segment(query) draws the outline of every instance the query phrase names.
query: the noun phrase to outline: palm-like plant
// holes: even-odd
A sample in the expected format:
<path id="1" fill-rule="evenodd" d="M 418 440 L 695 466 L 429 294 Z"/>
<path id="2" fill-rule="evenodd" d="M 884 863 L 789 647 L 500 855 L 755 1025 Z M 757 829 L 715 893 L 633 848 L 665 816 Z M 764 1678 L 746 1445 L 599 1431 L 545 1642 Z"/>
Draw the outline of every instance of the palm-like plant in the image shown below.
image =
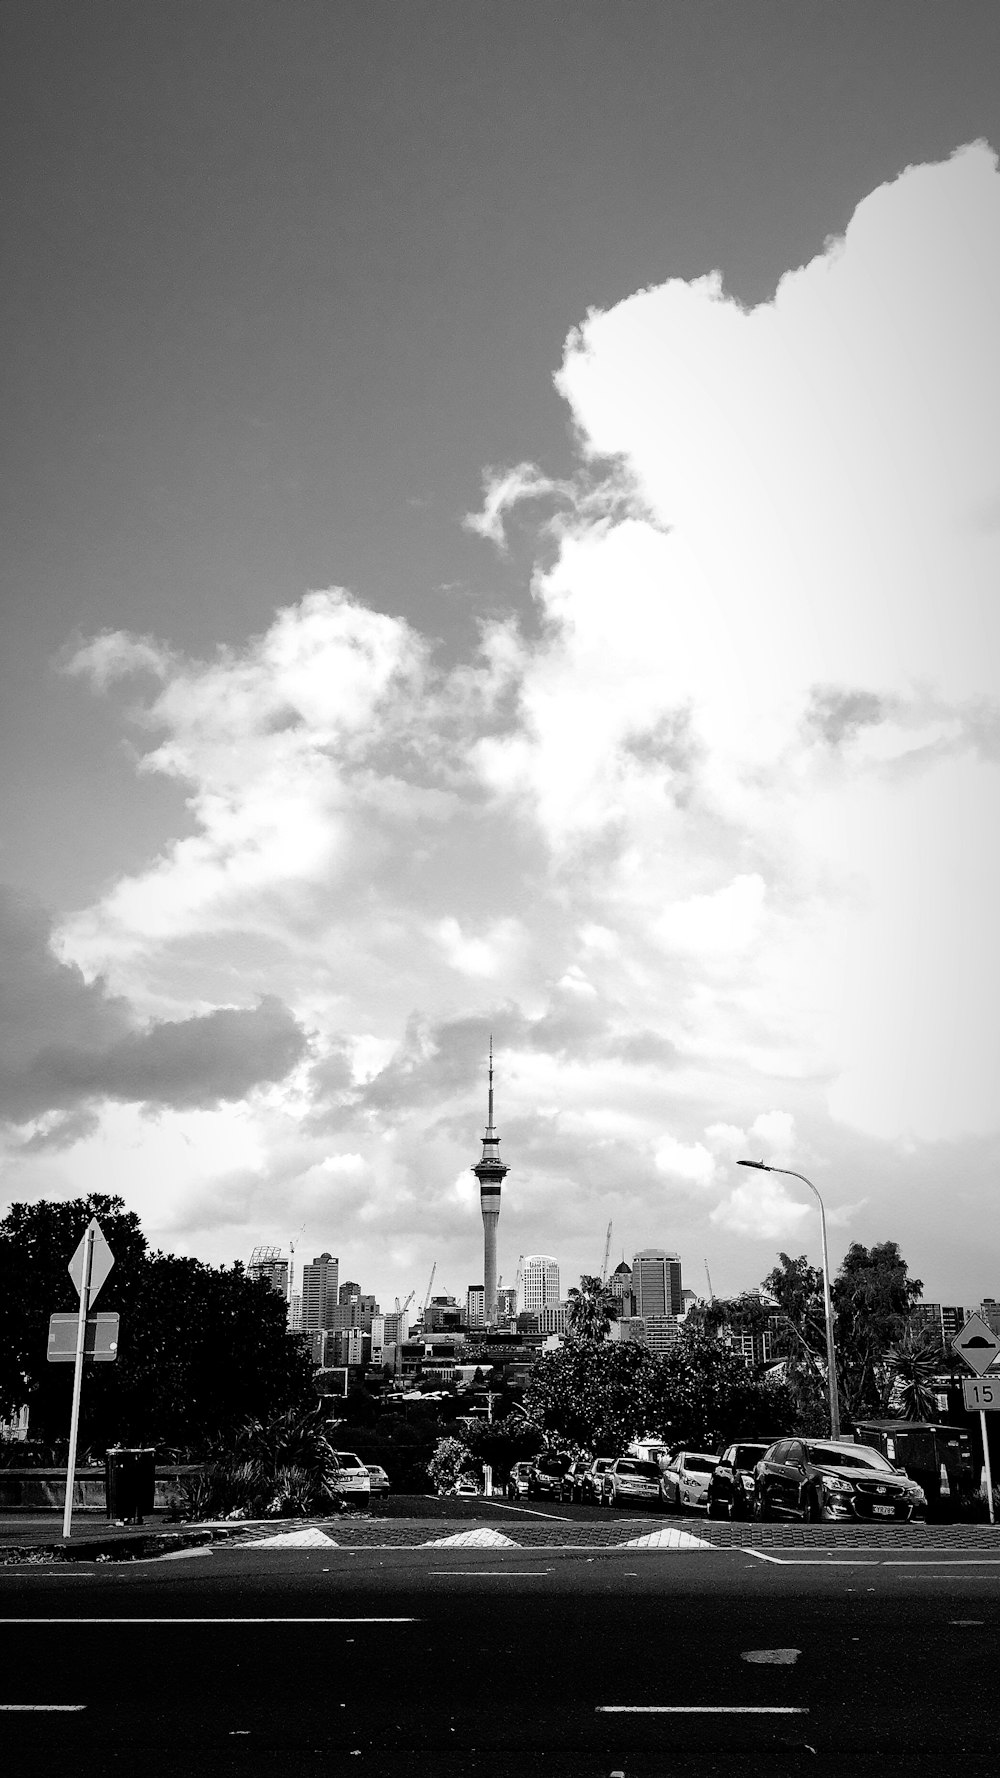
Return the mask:
<path id="1" fill-rule="evenodd" d="M 577 1339 L 595 1343 L 603 1341 L 610 1329 L 612 1322 L 618 1318 L 618 1301 L 608 1285 L 596 1275 L 582 1275 L 579 1288 L 571 1288 L 568 1293 L 571 1306 L 569 1314 L 569 1333 Z"/>
<path id="2" fill-rule="evenodd" d="M 889 1385 L 889 1402 L 906 1420 L 924 1420 L 933 1418 L 938 1409 L 933 1382 L 942 1361 L 940 1342 L 930 1330 L 915 1331 L 908 1327 L 897 1342 L 885 1354 L 886 1377 Z"/>

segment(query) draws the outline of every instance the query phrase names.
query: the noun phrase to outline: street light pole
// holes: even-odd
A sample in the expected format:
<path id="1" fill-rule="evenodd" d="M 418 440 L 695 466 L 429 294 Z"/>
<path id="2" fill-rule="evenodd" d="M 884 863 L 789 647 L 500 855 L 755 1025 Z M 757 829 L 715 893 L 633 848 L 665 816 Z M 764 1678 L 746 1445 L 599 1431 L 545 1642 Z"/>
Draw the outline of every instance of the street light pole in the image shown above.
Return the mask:
<path id="1" fill-rule="evenodd" d="M 821 1219 L 824 1300 L 831 1432 L 831 1438 L 837 1440 L 840 1436 L 840 1413 L 837 1377 L 825 1210 L 821 1196 L 813 1182 L 804 1175 L 796 1171 L 771 1165 L 761 1161 L 739 1160 L 739 1165 L 760 1170 L 782 1174 L 799 1179 L 809 1187 L 819 1203 Z"/>

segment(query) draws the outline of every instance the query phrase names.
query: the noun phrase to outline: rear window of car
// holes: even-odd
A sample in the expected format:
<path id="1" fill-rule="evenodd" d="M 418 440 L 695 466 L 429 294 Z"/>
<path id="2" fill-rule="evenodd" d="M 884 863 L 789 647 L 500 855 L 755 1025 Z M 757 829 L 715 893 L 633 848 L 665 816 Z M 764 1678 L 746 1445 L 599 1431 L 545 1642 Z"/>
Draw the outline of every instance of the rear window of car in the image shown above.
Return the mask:
<path id="1" fill-rule="evenodd" d="M 657 1465 L 653 1462 L 642 1460 L 621 1460 L 617 1466 L 617 1473 L 633 1474 L 639 1476 L 653 1479 L 658 1478 L 660 1472 Z"/>
<path id="2" fill-rule="evenodd" d="M 768 1447 L 763 1444 L 737 1446 L 734 1455 L 728 1460 L 740 1468 L 749 1468 L 754 1467 Z"/>
<path id="3" fill-rule="evenodd" d="M 357 1455 L 349 1452 L 337 1451 L 335 1455 L 341 1467 L 351 1469 L 365 1469 Z"/>
<path id="4" fill-rule="evenodd" d="M 716 1466 L 716 1459 L 690 1454 L 683 1459 L 683 1465 L 687 1472 L 697 1474 L 712 1473 Z"/>
<path id="5" fill-rule="evenodd" d="M 864 1447 L 840 1447 L 813 1444 L 805 1448 L 808 1460 L 814 1464 L 853 1468 L 871 1468 L 890 1472 L 893 1466 L 875 1450 Z"/>

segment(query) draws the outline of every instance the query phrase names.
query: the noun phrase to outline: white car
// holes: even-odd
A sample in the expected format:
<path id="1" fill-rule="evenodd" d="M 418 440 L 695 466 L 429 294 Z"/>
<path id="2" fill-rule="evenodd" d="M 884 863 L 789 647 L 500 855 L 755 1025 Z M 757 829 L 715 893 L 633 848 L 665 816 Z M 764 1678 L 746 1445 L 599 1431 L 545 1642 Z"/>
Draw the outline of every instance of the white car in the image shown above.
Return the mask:
<path id="1" fill-rule="evenodd" d="M 660 1473 L 658 1465 L 654 1461 L 626 1456 L 613 1461 L 602 1477 L 601 1503 L 606 1506 L 637 1505 L 658 1506 L 660 1502 Z"/>
<path id="2" fill-rule="evenodd" d="M 388 1475 L 382 1466 L 369 1464 L 367 1468 L 370 1480 L 370 1490 L 372 1497 L 377 1496 L 381 1498 L 386 1498 L 390 1490 L 390 1483 Z"/>
<path id="3" fill-rule="evenodd" d="M 474 1478 L 468 1475 L 464 1475 L 459 1477 L 451 1491 L 454 1496 L 461 1497 L 479 1497 L 480 1489 Z"/>
<path id="4" fill-rule="evenodd" d="M 660 1477 L 660 1500 L 665 1511 L 703 1510 L 707 1512 L 709 1483 L 718 1461 L 716 1455 L 682 1450 L 669 1460 Z"/>
<path id="5" fill-rule="evenodd" d="M 338 1463 L 338 1471 L 336 1479 L 336 1488 L 341 1495 L 353 1497 L 363 1497 L 366 1502 L 370 1501 L 371 1489 L 371 1479 L 367 1468 L 355 1453 L 344 1451 L 336 1451 L 335 1455 Z"/>

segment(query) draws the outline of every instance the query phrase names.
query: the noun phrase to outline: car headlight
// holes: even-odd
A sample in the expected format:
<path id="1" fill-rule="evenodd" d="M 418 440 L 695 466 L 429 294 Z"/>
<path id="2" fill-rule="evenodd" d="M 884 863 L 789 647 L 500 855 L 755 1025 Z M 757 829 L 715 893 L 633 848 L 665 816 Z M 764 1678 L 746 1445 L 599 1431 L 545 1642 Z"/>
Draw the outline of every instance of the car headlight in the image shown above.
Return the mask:
<path id="1" fill-rule="evenodd" d="M 850 1494 L 854 1492 L 853 1484 L 844 1478 L 833 1475 L 823 1475 L 822 1484 L 826 1492 Z"/>
<path id="2" fill-rule="evenodd" d="M 910 1491 L 915 1504 L 927 1504 L 927 1499 L 924 1489 L 918 1484 L 913 1482 L 910 1487 Z"/>
<path id="3" fill-rule="evenodd" d="M 755 1481 L 753 1476 L 744 1474 L 739 1478 L 742 1486 L 747 1492 L 753 1492 L 755 1488 Z"/>

